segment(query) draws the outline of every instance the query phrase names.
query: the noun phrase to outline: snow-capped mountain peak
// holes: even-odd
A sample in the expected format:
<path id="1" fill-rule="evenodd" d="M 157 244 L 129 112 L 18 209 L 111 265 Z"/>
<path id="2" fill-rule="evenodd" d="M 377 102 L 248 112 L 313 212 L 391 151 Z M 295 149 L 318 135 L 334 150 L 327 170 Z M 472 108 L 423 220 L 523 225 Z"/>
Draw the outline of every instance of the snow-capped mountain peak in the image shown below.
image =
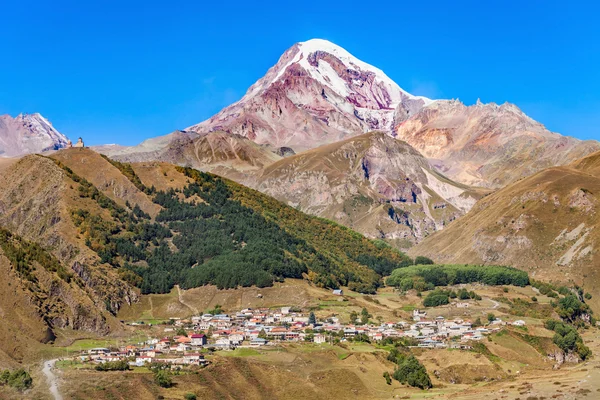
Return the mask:
<path id="1" fill-rule="evenodd" d="M 313 39 L 299 43 L 301 60 L 300 63 L 310 71 L 316 74 L 320 74 L 319 65 L 311 65 L 308 61 L 310 55 L 314 53 L 321 52 L 327 53 L 332 55 L 339 59 L 346 66 L 356 71 L 370 72 L 374 74 L 375 80 L 390 89 L 390 94 L 396 106 L 401 100 L 401 96 L 397 95 L 400 93 L 410 98 L 417 99 L 422 99 L 426 105 L 430 104 L 433 100 L 420 96 L 414 96 L 403 89 L 380 69 L 367 63 L 362 61 L 351 54 L 343 48 L 329 41 L 322 39 Z"/>
<path id="2" fill-rule="evenodd" d="M 288 146 L 298 150 L 302 150 L 374 130 L 381 130 L 391 133 L 393 125 L 405 119 L 433 101 L 424 97 L 414 96 L 403 90 L 381 70 L 360 60 L 341 47 L 322 39 L 312 39 L 294 45 L 284 53 L 273 67 L 249 89 L 243 98 L 210 119 L 187 129 L 199 133 L 221 130 L 245 136 L 261 144 L 269 144 L 277 147 Z"/>

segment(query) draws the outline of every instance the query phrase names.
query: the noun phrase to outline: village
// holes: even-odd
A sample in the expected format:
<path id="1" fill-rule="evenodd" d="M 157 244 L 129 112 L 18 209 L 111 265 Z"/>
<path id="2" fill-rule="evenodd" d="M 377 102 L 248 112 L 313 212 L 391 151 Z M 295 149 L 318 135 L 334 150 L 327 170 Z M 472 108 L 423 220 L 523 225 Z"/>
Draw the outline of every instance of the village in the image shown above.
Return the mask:
<path id="1" fill-rule="evenodd" d="M 187 319 L 171 318 L 166 323 L 152 327 L 157 336 L 133 345 L 121 346 L 117 348 L 95 348 L 83 351 L 74 358 L 79 362 L 99 365 L 106 362 L 125 361 L 130 365 L 139 367 L 160 363 L 176 366 L 202 366 L 208 363 L 205 354 L 220 350 L 227 351 L 239 348 L 256 348 L 294 343 L 333 344 L 353 341 L 377 344 L 385 340 L 392 341 L 404 338 L 410 346 L 424 348 L 445 348 L 471 350 L 471 342 L 481 340 L 487 335 L 499 331 L 509 323 L 497 318 L 489 318 L 484 324 L 458 318 L 447 319 L 442 316 L 428 318 L 427 312 L 418 309 L 412 310 L 412 321 L 404 320 L 374 323 L 368 319 L 368 315 L 358 315 L 354 323 L 343 324 L 337 316 L 330 316 L 319 322 L 313 312 L 305 312 L 295 307 L 279 307 L 275 308 L 247 308 L 231 314 L 220 313 L 197 315 Z M 517 320 L 509 324 L 516 326 L 525 326 L 525 321 Z M 468 307 L 469 303 L 454 303 L 453 307 Z M 142 322 L 132 322 L 128 325 L 140 327 L 146 325 Z"/>

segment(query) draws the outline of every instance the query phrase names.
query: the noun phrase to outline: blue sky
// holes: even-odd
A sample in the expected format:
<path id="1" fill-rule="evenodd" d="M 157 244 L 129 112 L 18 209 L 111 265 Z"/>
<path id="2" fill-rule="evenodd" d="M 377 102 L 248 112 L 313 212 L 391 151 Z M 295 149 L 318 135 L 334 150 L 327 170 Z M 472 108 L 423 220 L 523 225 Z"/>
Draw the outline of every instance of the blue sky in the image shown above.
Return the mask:
<path id="1" fill-rule="evenodd" d="M 114 143 L 131 144 L 200 122 L 236 100 L 295 42 L 316 38 L 329 39 L 363 60 L 382 69 L 402 87 L 412 93 L 437 98 L 458 98 L 470 105 L 480 98 L 485 102 L 512 102 L 553 131 L 585 139 L 600 139 L 600 7 L 596 2 L 520 1 L 491 2 L 473 1 L 440 1 L 416 2 L 390 1 L 342 2 L 310 1 L 295 2 L 261 1 L 259 6 L 250 1 L 182 2 L 135 1 L 103 2 L 19 0 L 3 3 L 0 27 L 0 113 L 40 112 L 71 139 L 82 135 L 88 144 Z"/>

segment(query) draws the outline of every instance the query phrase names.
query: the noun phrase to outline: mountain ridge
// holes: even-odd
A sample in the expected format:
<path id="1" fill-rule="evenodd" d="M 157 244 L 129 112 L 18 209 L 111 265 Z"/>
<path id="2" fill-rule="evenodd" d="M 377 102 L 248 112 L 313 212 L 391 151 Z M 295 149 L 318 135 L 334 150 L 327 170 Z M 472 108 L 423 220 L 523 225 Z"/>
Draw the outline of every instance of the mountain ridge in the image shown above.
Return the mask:
<path id="1" fill-rule="evenodd" d="M 520 178 L 528 176 L 545 168 L 566 164 L 596 151 L 600 150 L 600 143 L 596 141 L 584 141 L 549 131 L 540 123 L 528 116 L 514 104 L 506 103 L 499 105 L 492 103 L 484 104 L 478 101 L 475 105 L 467 106 L 456 100 L 440 100 L 425 107 L 395 126 L 393 136 L 406 141 L 430 159 L 432 165 L 447 176 L 462 183 L 497 189 Z"/>
<path id="2" fill-rule="evenodd" d="M 563 165 L 600 149 L 600 143 L 593 141 L 583 141 L 553 133 L 521 111 L 516 105 L 508 103 L 502 105 L 477 103 L 469 107 L 455 100 L 432 100 L 425 97 L 412 95 L 400 87 L 381 70 L 356 58 L 343 48 L 323 39 L 313 39 L 292 45 L 267 72 L 251 86 L 242 98 L 208 119 L 192 126 L 181 132 L 148 140 L 136 147 L 101 150 L 108 155 L 142 161 L 142 153 L 149 162 L 154 151 L 173 152 L 182 134 L 192 141 L 201 135 L 213 132 L 224 132 L 246 138 L 260 145 L 273 149 L 285 147 L 296 153 L 315 148 L 379 129 L 408 143 L 426 156 L 434 168 L 452 180 L 468 185 L 497 189 L 513 181 L 552 166 Z M 136 159 L 126 154 L 139 153 Z M 244 179 L 238 174 L 236 179 Z"/>

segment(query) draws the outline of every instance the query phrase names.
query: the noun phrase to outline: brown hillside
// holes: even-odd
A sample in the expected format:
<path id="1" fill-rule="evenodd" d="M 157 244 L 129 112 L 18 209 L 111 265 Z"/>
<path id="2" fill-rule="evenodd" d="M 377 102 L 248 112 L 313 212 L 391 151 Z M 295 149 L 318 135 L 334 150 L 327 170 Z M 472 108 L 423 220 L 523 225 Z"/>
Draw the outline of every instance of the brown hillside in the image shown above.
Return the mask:
<path id="1" fill-rule="evenodd" d="M 451 181 L 431 169 L 426 159 L 406 143 L 396 140 L 381 132 L 373 132 L 324 146 L 291 156 L 266 167 L 255 183 L 249 183 L 261 191 L 309 213 L 335 220 L 364 234 L 368 237 L 388 239 L 402 247 L 407 247 L 439 229 L 465 212 L 481 197 L 482 191 Z"/>
<path id="2" fill-rule="evenodd" d="M 600 277 L 598 244 L 600 239 L 600 218 L 598 214 L 600 190 L 600 153 L 596 153 L 567 166 L 548 169 L 512 184 L 479 201 L 467 215 L 449 225 L 447 229 L 433 235 L 411 250 L 415 254 L 425 254 L 441 262 L 498 264 L 513 265 L 530 271 L 534 278 L 567 283 L 576 283 L 595 295 L 591 301 L 597 310 L 600 306 Z"/>
<path id="3" fill-rule="evenodd" d="M 21 283 L 20 279 L 12 269 L 9 261 L 0 250 L 0 272 L 4 278 L 0 282 L 0 318 L 2 322 L 0 326 L 0 367 L 10 365 L 12 361 L 21 361 L 27 357 L 32 343 L 48 341 L 48 327 L 34 307 L 30 307 L 30 294 Z"/>
<path id="4" fill-rule="evenodd" d="M 73 170 L 74 173 L 85 178 L 89 181 L 97 188 L 120 205 L 124 206 L 127 201 L 133 204 L 137 204 L 146 212 L 153 216 L 157 214 L 160 209 L 160 207 L 152 202 L 151 198 L 146 195 L 142 192 L 117 168 L 95 151 L 88 149 L 71 149 L 67 151 L 60 151 L 51 156 L 52 158 L 58 160 Z"/>
<path id="5" fill-rule="evenodd" d="M 29 339 L 38 342 L 52 339 L 54 330 L 64 328 L 74 329 L 104 334 L 119 326 L 109 310 L 116 311 L 125 303 L 135 301 L 138 295 L 130 286 L 119 279 L 115 270 L 98 262 L 98 256 L 86 247 L 84 238 L 80 237 L 73 223 L 71 212 L 76 208 L 84 209 L 97 215 L 108 217 L 108 211 L 100 208 L 96 202 L 79 196 L 79 184 L 51 159 L 34 154 L 23 158 L 6 168 L 0 177 L 0 227 L 13 234 L 10 240 L 2 242 L 3 253 L 8 257 L 0 257 L 2 272 L 10 288 L 1 292 L 0 307 L 6 315 L 1 320 L 13 323 L 0 329 L 0 349 L 17 360 L 26 356 L 26 344 Z M 26 255 L 36 254 L 28 264 L 31 271 L 26 273 L 17 273 L 16 261 L 9 261 L 7 250 L 12 252 L 22 249 Z M 60 266 L 61 271 L 51 271 L 52 265 Z M 28 338 L 24 340 L 10 341 L 9 337 Z M 40 245 L 35 252 L 29 246 L 34 244 Z M 47 261 L 39 263 L 40 257 Z M 78 150 L 65 150 L 72 153 Z"/>

